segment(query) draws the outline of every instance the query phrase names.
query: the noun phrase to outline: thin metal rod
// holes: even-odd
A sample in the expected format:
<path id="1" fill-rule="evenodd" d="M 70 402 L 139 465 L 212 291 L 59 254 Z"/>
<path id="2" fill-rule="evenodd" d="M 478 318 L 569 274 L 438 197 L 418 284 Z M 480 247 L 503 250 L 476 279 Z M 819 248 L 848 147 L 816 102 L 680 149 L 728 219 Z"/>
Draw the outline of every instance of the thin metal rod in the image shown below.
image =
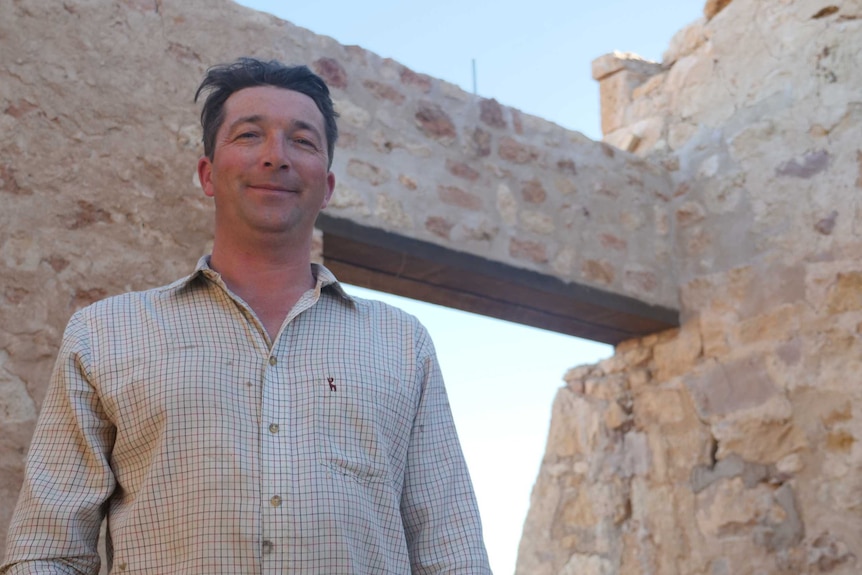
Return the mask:
<path id="1" fill-rule="evenodd" d="M 473 92 L 475 96 L 477 93 L 477 81 L 476 62 L 476 58 L 472 59 L 472 65 L 473 87 Z"/>

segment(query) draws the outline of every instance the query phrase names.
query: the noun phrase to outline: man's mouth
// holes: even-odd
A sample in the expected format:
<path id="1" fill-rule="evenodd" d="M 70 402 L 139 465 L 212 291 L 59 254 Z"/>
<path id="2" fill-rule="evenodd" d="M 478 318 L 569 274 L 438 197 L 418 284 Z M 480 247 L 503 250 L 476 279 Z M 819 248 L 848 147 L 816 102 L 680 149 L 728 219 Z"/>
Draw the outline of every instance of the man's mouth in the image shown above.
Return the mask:
<path id="1" fill-rule="evenodd" d="M 250 184 L 248 187 L 256 189 L 261 189 L 270 191 L 288 193 L 292 193 L 296 191 L 280 185 L 267 183 L 263 183 L 261 184 Z"/>

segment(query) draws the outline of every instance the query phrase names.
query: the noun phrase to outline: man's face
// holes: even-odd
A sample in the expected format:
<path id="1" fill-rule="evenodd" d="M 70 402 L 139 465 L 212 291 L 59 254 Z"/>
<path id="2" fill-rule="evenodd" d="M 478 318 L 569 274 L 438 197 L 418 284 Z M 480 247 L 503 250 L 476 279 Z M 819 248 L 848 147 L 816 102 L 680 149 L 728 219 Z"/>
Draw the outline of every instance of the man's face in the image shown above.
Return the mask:
<path id="1" fill-rule="evenodd" d="M 329 170 L 323 116 L 312 99 L 298 92 L 270 86 L 261 86 L 243 89 L 231 95 L 224 105 L 224 120 L 216 135 L 212 161 L 204 156 L 198 163 L 198 175 L 205 194 L 214 198 L 216 209 L 216 235 L 241 242 L 246 238 L 263 235 L 295 241 L 306 241 L 310 237 L 317 214 L 329 201 L 334 185 L 334 176 Z"/>

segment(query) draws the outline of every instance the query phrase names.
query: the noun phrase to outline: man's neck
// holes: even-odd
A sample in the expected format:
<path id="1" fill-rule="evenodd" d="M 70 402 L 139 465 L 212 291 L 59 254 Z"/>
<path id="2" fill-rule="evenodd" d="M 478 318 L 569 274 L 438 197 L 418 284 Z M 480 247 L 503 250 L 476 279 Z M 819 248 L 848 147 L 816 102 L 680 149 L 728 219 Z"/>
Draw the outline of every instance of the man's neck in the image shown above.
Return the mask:
<path id="1" fill-rule="evenodd" d="M 310 256 L 310 245 L 275 249 L 260 249 L 250 250 L 224 249 L 216 239 L 210 262 L 210 267 L 218 273 L 229 289 L 243 299 L 252 309 L 262 322 L 271 339 L 274 339 L 281 325 L 294 305 L 306 291 L 313 288 L 315 280 L 311 271 Z"/>

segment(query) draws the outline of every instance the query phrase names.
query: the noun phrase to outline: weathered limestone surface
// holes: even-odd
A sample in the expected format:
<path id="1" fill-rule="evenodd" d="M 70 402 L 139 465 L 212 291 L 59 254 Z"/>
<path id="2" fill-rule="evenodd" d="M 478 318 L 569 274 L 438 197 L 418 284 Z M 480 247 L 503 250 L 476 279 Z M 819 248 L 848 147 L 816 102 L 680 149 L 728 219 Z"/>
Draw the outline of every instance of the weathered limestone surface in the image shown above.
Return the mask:
<path id="1" fill-rule="evenodd" d="M 862 310 L 862 95 L 862 1 L 709 0 L 703 18 L 676 35 L 660 65 L 618 52 L 598 60 L 593 71 L 602 88 L 604 145 L 374 56 L 226 2 L 184 1 L 12 0 L 0 3 L 0 242 L 0 539 L 4 533 L 20 481 L 27 446 L 63 326 L 74 309 L 112 293 L 157 285 L 184 274 L 209 243 L 211 208 L 194 183 L 193 166 L 201 150 L 192 91 L 207 65 L 245 54 L 309 63 L 332 84 L 343 126 L 335 167 L 339 184 L 332 215 L 664 305 L 681 304 L 685 321 L 680 329 L 620 344 L 613 359 L 570 371 L 556 401 L 548 444 L 520 547 L 518 574 L 852 574 L 862 570 Z"/>
<path id="2" fill-rule="evenodd" d="M 193 92 L 207 66 L 245 55 L 309 64 L 331 84 L 342 131 L 334 167 L 339 183 L 328 213 L 367 225 L 669 307 L 678 305 L 678 290 L 670 269 L 670 235 L 663 223 L 671 216 L 657 200 L 672 193 L 671 179 L 666 168 L 487 99 L 481 99 L 357 47 L 344 46 L 283 21 L 221 0 L 3 0 L 0 4 L 0 302 L 0 542 L 5 532 L 22 477 L 24 457 L 65 322 L 77 308 L 114 293 L 160 285 L 188 273 L 210 242 L 211 207 L 194 180 L 194 167 L 202 149 Z"/>
<path id="3" fill-rule="evenodd" d="M 862 223 L 862 69 L 862 3 L 795 0 L 707 2 L 706 16 L 675 36 L 663 60 L 622 98 L 602 101 L 611 128 L 604 140 L 664 164 L 673 173 L 675 191 L 663 200 L 669 211 L 675 276 L 680 283 L 684 325 L 679 329 L 620 344 L 613 359 L 571 370 L 555 402 L 551 431 L 519 552 L 518 574 L 855 574 L 862 571 Z M 616 53 L 597 60 L 602 88 L 618 74 L 644 74 L 645 64 L 637 58 Z"/>

